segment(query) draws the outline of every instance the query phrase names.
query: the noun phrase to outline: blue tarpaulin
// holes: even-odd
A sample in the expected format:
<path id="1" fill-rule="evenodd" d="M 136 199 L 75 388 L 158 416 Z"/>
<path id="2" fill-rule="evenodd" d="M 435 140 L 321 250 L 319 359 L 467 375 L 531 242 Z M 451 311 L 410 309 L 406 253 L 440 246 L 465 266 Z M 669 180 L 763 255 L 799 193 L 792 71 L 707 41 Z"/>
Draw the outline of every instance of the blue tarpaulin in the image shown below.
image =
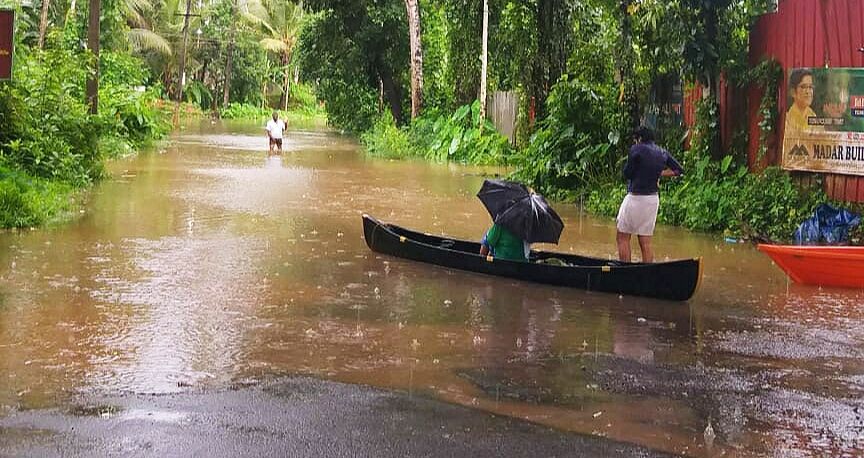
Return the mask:
<path id="1" fill-rule="evenodd" d="M 816 209 L 813 216 L 802 223 L 795 232 L 794 237 L 796 245 L 837 244 L 844 244 L 848 242 L 849 230 L 860 223 L 860 216 L 844 209 L 837 209 L 827 204 L 820 204 Z"/>

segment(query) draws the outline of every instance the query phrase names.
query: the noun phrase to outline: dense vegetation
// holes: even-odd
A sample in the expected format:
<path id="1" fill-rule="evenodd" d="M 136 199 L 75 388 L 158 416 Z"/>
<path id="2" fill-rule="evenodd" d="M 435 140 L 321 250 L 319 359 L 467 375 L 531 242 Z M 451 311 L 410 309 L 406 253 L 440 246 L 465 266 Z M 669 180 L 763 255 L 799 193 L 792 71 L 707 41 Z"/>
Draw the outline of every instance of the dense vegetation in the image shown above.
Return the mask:
<path id="1" fill-rule="evenodd" d="M 315 16 L 301 32 L 298 65 L 316 79 L 331 122 L 339 128 L 358 133 L 370 154 L 388 157 L 421 157 L 437 160 L 513 165 L 515 177 L 558 199 L 583 199 L 589 211 L 613 215 L 625 192 L 620 172 L 630 141 L 630 132 L 642 122 L 658 129 L 661 143 L 683 162 L 688 172 L 683 178 L 665 183 L 660 221 L 699 230 L 788 238 L 794 225 L 826 196 L 818 189 L 801 189 L 787 173 L 774 169 L 750 174 L 746 167 L 747 130 L 742 128 L 729 145 L 721 146 L 717 95 L 721 79 L 732 85 L 758 84 L 772 96 L 782 75 L 776 63 L 766 62 L 753 68 L 748 65 L 749 30 L 756 19 L 776 4 L 770 0 L 591 0 L 577 1 L 535 0 L 419 0 L 420 28 L 411 25 L 410 3 L 397 0 L 313 0 L 308 4 Z M 494 132 L 480 116 L 483 91 L 515 91 L 521 96 L 519 126 L 515 148 Z M 674 106 L 692 85 L 702 86 L 705 96 L 698 106 L 696 123 L 687 130 Z M 776 124 L 776 100 L 769 95 L 760 106 L 763 144 Z M 409 51 L 412 36 L 418 35 L 422 46 L 422 59 L 413 59 Z M 484 4 L 488 9 L 488 55 L 483 55 Z M 412 120 L 408 107 L 422 99 L 422 110 Z M 418 85 L 423 90 L 416 99 L 411 93 Z M 419 76 L 421 85 L 411 83 Z"/>
<path id="2" fill-rule="evenodd" d="M 624 190 L 620 172 L 633 127 L 645 122 L 658 128 L 661 143 L 681 159 L 688 171 L 684 178 L 665 183 L 661 221 L 695 229 L 786 237 L 790 226 L 825 196 L 815 189 L 801 189 L 781 170 L 750 173 L 745 168 L 746 128 L 728 145 L 721 146 L 717 96 L 721 78 L 731 85 L 759 84 L 773 95 L 782 74 L 775 62 L 747 65 L 748 35 L 753 21 L 772 6 L 772 0 L 306 0 L 217 0 L 201 3 L 172 0 L 92 0 L 86 5 L 70 0 L 43 1 L 16 7 L 20 13 L 16 81 L 0 86 L 0 138 L 3 226 L 37 225 L 69 204 L 62 196 L 99 178 L 103 157 L 128 151 L 165 131 L 160 109 L 176 101 L 230 118 L 262 118 L 278 107 L 290 120 L 318 119 L 324 109 L 331 125 L 360 137 L 371 155 L 513 166 L 515 177 L 558 199 L 583 199 L 590 211 L 613 214 Z M 515 146 L 501 136 L 486 119 L 485 94 L 501 90 L 519 93 L 519 118 Z M 95 74 L 96 58 L 81 45 L 87 43 L 89 4 L 101 4 L 98 114 L 88 114 L 85 79 Z M 676 97 L 693 85 L 704 87 L 695 125 L 686 130 L 675 110 Z M 776 124 L 776 99 L 767 96 L 760 106 L 763 145 Z"/>

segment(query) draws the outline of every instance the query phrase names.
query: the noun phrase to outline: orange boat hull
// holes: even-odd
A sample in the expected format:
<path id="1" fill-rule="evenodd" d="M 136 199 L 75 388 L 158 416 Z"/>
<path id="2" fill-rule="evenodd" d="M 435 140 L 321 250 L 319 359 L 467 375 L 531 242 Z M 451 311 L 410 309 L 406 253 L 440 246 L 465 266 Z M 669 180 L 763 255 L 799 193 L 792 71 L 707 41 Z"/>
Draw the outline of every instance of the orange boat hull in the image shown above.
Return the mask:
<path id="1" fill-rule="evenodd" d="M 767 254 L 795 283 L 823 286 L 855 287 L 860 288 L 864 287 L 864 247 L 836 246 L 792 246 L 759 244 L 758 249 Z"/>

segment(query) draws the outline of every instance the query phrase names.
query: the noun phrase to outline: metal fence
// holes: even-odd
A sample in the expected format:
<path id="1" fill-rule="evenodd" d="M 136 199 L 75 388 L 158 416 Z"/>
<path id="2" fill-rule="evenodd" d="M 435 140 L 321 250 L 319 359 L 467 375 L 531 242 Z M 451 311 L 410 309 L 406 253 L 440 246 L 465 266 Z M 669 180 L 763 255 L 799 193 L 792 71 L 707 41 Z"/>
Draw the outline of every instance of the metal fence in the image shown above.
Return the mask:
<path id="1" fill-rule="evenodd" d="M 492 122 L 500 133 L 509 139 L 510 143 L 515 146 L 516 138 L 516 127 L 518 111 L 519 97 L 517 91 L 497 91 L 487 97 L 487 116 Z"/>

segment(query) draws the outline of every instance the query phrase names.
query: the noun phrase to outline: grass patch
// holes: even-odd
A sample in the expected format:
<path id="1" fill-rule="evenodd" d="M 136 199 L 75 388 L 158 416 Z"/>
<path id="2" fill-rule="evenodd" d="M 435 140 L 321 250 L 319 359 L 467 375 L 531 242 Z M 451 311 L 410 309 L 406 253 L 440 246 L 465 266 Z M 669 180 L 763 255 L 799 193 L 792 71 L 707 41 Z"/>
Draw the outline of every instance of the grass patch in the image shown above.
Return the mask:
<path id="1" fill-rule="evenodd" d="M 64 183 L 30 176 L 22 172 L 18 172 L 0 167 L 0 227 L 30 227 L 39 226 L 61 218 L 71 210 L 73 202 L 72 197 L 76 189 L 70 185 Z"/>

